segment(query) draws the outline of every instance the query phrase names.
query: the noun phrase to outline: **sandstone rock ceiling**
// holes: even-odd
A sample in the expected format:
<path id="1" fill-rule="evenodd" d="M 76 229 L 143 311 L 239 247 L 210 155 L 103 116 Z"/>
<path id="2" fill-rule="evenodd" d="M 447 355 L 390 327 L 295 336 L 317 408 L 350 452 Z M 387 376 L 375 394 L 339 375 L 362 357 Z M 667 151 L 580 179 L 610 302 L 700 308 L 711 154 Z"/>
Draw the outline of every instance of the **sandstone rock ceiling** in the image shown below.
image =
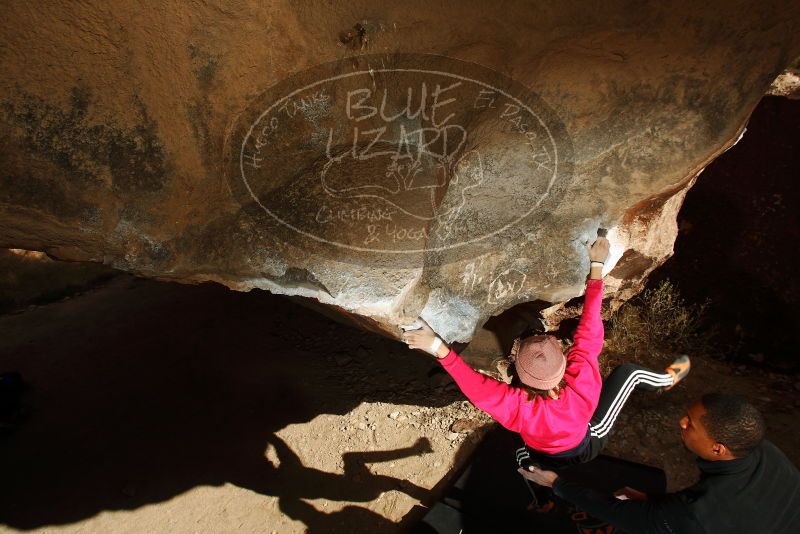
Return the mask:
<path id="1" fill-rule="evenodd" d="M 586 245 L 603 226 L 614 243 L 607 285 L 618 301 L 636 291 L 648 273 L 670 255 L 676 234 L 675 217 L 687 189 L 706 164 L 738 139 L 751 110 L 779 73 L 800 53 L 800 5 L 797 1 L 678 3 L 611 2 L 591 9 L 586 2 L 253 2 L 160 2 L 148 8 L 117 0 L 7 5 L 1 25 L 0 245 L 46 251 L 59 259 L 98 261 L 142 275 L 188 282 L 217 281 L 239 291 L 254 288 L 310 297 L 379 331 L 395 334 L 397 325 L 420 313 L 448 340 L 466 340 L 489 317 L 523 301 L 558 304 L 580 294 L 587 267 Z"/>

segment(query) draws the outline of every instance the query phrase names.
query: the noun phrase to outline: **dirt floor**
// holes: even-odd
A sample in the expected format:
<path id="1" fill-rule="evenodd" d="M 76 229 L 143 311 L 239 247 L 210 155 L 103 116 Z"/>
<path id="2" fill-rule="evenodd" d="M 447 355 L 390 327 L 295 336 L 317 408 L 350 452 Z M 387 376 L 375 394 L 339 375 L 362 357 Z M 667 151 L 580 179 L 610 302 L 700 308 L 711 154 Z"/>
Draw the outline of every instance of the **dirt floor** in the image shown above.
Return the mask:
<path id="1" fill-rule="evenodd" d="M 428 356 L 410 352 L 404 345 L 336 323 L 288 300 L 262 292 L 236 293 L 216 285 L 188 286 L 121 277 L 103 286 L 67 300 L 0 317 L 2 369 L 20 371 L 32 387 L 26 400 L 31 413 L 15 433 L 0 440 L 3 480 L 0 501 L 0 531 L 29 530 L 52 532 L 280 532 L 370 532 L 415 521 L 414 506 L 430 499 L 432 489 L 444 479 L 460 455 L 470 447 L 488 419 L 469 406 Z"/>
<path id="2" fill-rule="evenodd" d="M 32 387 L 25 399 L 30 413 L 15 432 L 0 439 L 0 533 L 21 531 L 90 533 L 349 532 L 402 532 L 415 523 L 458 465 L 462 464 L 490 422 L 468 403 L 428 356 L 411 352 L 403 345 L 329 320 L 285 298 L 261 292 L 235 293 L 216 285 L 186 286 L 121 276 L 75 297 L 0 317 L 0 368 L 20 371 Z M 800 464 L 800 437 L 792 425 L 800 406 L 799 378 L 712 361 L 697 361 L 691 377 L 671 393 L 634 396 L 620 419 L 607 452 L 667 469 L 671 489 L 691 483 L 698 473 L 678 440 L 677 420 L 689 400 L 709 388 L 741 392 L 758 401 L 768 419 L 771 439 Z"/>

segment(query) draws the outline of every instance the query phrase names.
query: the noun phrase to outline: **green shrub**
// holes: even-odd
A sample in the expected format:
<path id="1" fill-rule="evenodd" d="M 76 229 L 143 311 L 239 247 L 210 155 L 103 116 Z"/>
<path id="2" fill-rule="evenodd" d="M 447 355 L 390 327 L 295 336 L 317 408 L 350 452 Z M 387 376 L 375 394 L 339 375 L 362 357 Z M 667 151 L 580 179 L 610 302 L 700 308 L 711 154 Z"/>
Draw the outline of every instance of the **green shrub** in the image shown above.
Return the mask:
<path id="1" fill-rule="evenodd" d="M 622 306 L 612 318 L 606 344 L 608 350 L 636 357 L 648 353 L 685 353 L 691 355 L 706 355 L 715 351 L 714 329 L 706 326 L 706 314 L 710 301 L 697 304 L 687 304 L 681 297 L 678 290 L 669 280 L 665 280 L 656 287 L 645 291 L 640 295 Z"/>

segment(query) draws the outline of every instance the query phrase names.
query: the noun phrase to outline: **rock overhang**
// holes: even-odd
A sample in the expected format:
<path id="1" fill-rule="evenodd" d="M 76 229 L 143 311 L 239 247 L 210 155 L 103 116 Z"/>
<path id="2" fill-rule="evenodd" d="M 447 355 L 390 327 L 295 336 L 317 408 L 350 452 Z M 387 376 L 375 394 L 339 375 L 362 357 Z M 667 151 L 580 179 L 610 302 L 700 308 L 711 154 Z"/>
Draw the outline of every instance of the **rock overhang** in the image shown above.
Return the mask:
<path id="1" fill-rule="evenodd" d="M 587 267 L 586 247 L 600 227 L 609 229 L 614 253 L 607 269 L 608 291 L 616 302 L 635 293 L 648 273 L 670 255 L 677 232 L 675 221 L 683 196 L 704 166 L 738 137 L 750 111 L 778 73 L 798 54 L 798 7 L 789 1 L 760 5 L 758 20 L 723 3 L 634 9 L 622 1 L 592 15 L 579 3 L 515 3 L 499 14 L 472 3 L 428 4 L 350 3 L 346 5 L 276 3 L 270 12 L 252 12 L 244 6 L 173 6 L 175 17 L 158 21 L 119 2 L 114 11 L 97 4 L 53 6 L 47 15 L 13 6 L 3 26 L 3 142 L 0 229 L 1 244 L 48 251 L 64 259 L 99 261 L 142 275 L 191 282 L 214 280 L 240 291 L 255 288 L 310 297 L 391 336 L 397 325 L 420 313 L 449 341 L 467 341 L 487 318 L 524 301 L 560 303 L 580 294 Z"/>

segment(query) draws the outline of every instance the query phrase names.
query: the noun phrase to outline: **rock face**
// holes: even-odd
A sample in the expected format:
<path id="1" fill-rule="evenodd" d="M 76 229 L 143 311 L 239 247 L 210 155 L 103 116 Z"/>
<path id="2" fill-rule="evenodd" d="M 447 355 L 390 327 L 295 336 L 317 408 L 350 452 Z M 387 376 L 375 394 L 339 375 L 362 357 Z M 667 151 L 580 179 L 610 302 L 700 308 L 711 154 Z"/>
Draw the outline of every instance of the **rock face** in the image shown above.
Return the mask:
<path id="1" fill-rule="evenodd" d="M 618 1 L 598 12 L 587 11 L 584 2 L 512 2 L 498 11 L 481 2 L 271 2 L 175 2 L 147 11 L 116 0 L 108 2 L 57 3 L 45 10 L 18 3 L 7 8 L 2 24 L 1 81 L 0 246 L 42 250 L 60 259 L 97 261 L 146 276 L 193 282 L 213 280 L 238 290 L 254 288 L 310 297 L 376 330 L 396 336 L 396 325 L 421 313 L 448 341 L 467 341 L 486 319 L 520 302 L 560 303 L 580 294 L 587 269 L 586 246 L 602 226 L 614 244 L 607 285 L 618 301 L 636 292 L 648 273 L 670 255 L 677 230 L 674 220 L 684 195 L 704 166 L 739 137 L 749 113 L 775 77 L 800 53 L 800 7 L 793 1 L 734 6 L 720 2 L 643 7 Z"/>
<path id="2" fill-rule="evenodd" d="M 769 95 L 786 97 L 790 99 L 800 99 L 800 70 L 794 68 L 790 68 L 783 72 L 773 81 L 768 90 L 767 94 Z"/>

